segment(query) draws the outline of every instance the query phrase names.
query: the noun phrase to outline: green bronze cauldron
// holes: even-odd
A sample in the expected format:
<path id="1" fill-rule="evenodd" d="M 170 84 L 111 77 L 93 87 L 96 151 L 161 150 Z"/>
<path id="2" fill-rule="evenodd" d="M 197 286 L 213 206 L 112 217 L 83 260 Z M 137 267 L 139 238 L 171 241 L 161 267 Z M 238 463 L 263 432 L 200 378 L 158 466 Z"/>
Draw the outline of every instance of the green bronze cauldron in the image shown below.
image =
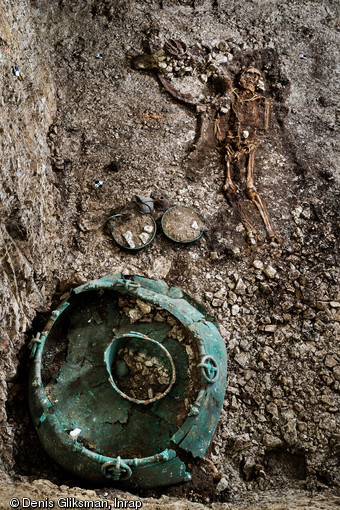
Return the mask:
<path id="1" fill-rule="evenodd" d="M 224 343 L 213 320 L 202 307 L 178 288 L 168 286 L 165 282 L 137 276 L 125 278 L 119 273 L 87 283 L 72 290 L 69 297 L 53 312 L 43 332 L 31 340 L 32 363 L 29 384 L 31 414 L 39 437 L 47 453 L 60 465 L 75 475 L 96 483 L 106 483 L 111 480 L 126 488 L 163 486 L 190 480 L 191 476 L 181 454 L 187 452 L 196 457 L 204 457 L 215 430 L 222 407 L 226 384 L 227 358 Z"/>

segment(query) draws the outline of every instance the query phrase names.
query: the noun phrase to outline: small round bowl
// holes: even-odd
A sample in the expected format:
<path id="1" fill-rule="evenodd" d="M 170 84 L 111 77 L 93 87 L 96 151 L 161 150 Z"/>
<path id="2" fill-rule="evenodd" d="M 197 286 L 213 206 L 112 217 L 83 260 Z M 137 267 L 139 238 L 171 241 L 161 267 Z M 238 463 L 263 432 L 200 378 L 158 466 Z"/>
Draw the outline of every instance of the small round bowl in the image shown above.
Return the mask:
<path id="1" fill-rule="evenodd" d="M 162 217 L 161 222 L 163 233 L 170 239 L 178 243 L 183 243 L 185 244 L 193 242 L 199 239 L 203 235 L 205 224 L 204 220 L 202 218 L 193 208 L 185 206 L 174 206 L 166 210 Z M 170 219 L 173 219 L 174 224 L 169 228 L 168 224 Z M 192 227 L 195 222 L 198 226 Z"/>
<path id="2" fill-rule="evenodd" d="M 170 391 L 176 380 L 176 374 L 174 362 L 168 350 L 160 343 L 138 332 L 131 332 L 126 334 L 121 335 L 113 340 L 108 346 L 104 355 L 104 359 L 109 376 L 109 382 L 118 394 L 123 398 L 137 404 L 148 404 L 156 402 L 166 396 Z M 159 360 L 168 371 L 170 375 L 170 380 L 165 389 L 156 396 L 151 398 L 142 398 L 138 399 L 122 391 L 119 387 L 119 381 L 115 380 L 114 373 L 116 372 L 114 368 L 118 351 L 122 346 L 126 346 L 144 353 Z M 148 382 L 146 379 L 145 383 L 147 386 Z"/>
<path id="3" fill-rule="evenodd" d="M 117 230 L 118 226 L 117 223 L 117 219 L 124 217 L 124 214 L 117 214 L 108 218 L 105 222 L 112 222 L 108 224 L 112 236 L 116 243 L 122 248 L 133 251 L 137 251 L 149 245 L 153 240 L 156 234 L 156 230 L 157 228 L 156 223 L 153 217 L 149 214 L 141 214 L 141 217 L 146 217 L 151 220 L 153 228 L 153 232 L 151 233 L 151 237 L 143 244 L 139 246 L 132 246 L 127 244 L 123 244 L 118 238 Z M 141 235 L 147 232 L 141 232 L 140 236 Z M 118 222 L 119 225 L 119 219 Z"/>

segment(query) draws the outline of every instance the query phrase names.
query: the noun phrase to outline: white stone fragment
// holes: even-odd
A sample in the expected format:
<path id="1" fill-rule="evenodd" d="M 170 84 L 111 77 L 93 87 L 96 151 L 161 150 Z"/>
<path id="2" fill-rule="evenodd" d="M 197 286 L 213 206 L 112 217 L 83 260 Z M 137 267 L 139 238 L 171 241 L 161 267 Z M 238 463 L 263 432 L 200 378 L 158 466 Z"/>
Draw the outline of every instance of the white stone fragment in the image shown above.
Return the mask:
<path id="1" fill-rule="evenodd" d="M 254 260 L 253 265 L 256 269 L 263 270 L 264 265 L 263 264 L 260 260 Z"/>
<path id="2" fill-rule="evenodd" d="M 228 480 L 224 477 L 222 477 L 222 478 L 217 485 L 216 488 L 217 493 L 221 493 L 222 492 L 226 489 L 228 488 L 229 484 Z"/>
<path id="3" fill-rule="evenodd" d="M 131 231 L 126 231 L 126 232 L 122 234 L 123 238 L 125 239 L 127 243 L 130 248 L 135 248 L 135 244 L 133 240 L 133 235 Z"/>
<path id="4" fill-rule="evenodd" d="M 265 91 L 265 85 L 263 80 L 259 80 L 257 84 L 257 88 L 263 91 Z"/>
<path id="5" fill-rule="evenodd" d="M 299 205 L 296 209 L 292 210 L 292 214 L 295 219 L 300 218 L 301 214 L 303 210 L 304 209 L 300 206 Z"/>
<path id="6" fill-rule="evenodd" d="M 243 132 L 243 136 L 246 140 L 249 136 L 249 131 L 245 130 Z"/>
<path id="7" fill-rule="evenodd" d="M 145 244 L 149 241 L 150 237 L 150 235 L 148 233 L 144 232 L 140 234 L 139 237 L 143 244 Z"/>
<path id="8" fill-rule="evenodd" d="M 268 278 L 273 278 L 275 277 L 277 272 L 272 266 L 268 265 L 265 269 L 264 272 Z"/>
<path id="9" fill-rule="evenodd" d="M 216 55 L 215 59 L 217 63 L 221 64 L 226 63 L 228 63 L 228 57 L 226 55 L 222 54 L 217 54 L 219 55 Z"/>
<path id="10" fill-rule="evenodd" d="M 140 309 L 136 308 L 135 309 L 131 309 L 128 313 L 129 318 L 131 323 L 138 321 L 143 316 L 143 312 Z"/>
<path id="11" fill-rule="evenodd" d="M 75 428 L 74 430 L 70 431 L 69 435 L 72 439 L 76 440 L 79 436 L 81 432 L 81 429 L 79 428 Z"/>
<path id="12" fill-rule="evenodd" d="M 147 314 L 151 312 L 152 308 L 149 304 L 139 299 L 138 298 L 136 302 L 138 306 L 143 313 Z"/>
<path id="13" fill-rule="evenodd" d="M 197 222 L 195 221 L 194 221 L 191 226 L 193 229 L 199 229 L 199 226 Z"/>
<path id="14" fill-rule="evenodd" d="M 147 225 L 145 226 L 144 227 L 144 231 L 151 234 L 152 232 L 153 234 L 154 228 L 152 225 Z"/>
<path id="15" fill-rule="evenodd" d="M 240 309 L 240 307 L 236 304 L 231 307 L 231 312 L 233 316 L 235 316 L 239 313 Z"/>
<path id="16" fill-rule="evenodd" d="M 221 107 L 220 110 L 221 113 L 226 114 L 229 112 L 229 108 L 225 107 Z"/>

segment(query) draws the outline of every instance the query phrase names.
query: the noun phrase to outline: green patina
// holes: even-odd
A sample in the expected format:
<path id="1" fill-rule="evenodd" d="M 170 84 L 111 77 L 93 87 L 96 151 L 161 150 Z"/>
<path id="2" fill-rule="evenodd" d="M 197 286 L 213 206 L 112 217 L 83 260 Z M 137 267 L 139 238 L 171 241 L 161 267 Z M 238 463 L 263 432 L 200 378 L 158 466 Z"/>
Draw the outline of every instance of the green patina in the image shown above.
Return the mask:
<path id="1" fill-rule="evenodd" d="M 32 364 L 30 376 L 30 404 L 32 416 L 39 436 L 47 452 L 61 465 L 75 474 L 92 481 L 103 482 L 108 478 L 118 481 L 125 487 L 146 487 L 167 485 L 191 479 L 185 464 L 186 452 L 199 457 L 204 456 L 216 427 L 225 392 L 227 360 L 224 343 L 215 325 L 204 309 L 176 287 L 170 287 L 164 282 L 136 276 L 125 280 L 120 274 L 92 281 L 73 290 L 68 298 L 53 313 L 43 332 L 32 340 Z M 153 396 L 139 400 L 121 391 L 113 379 L 114 363 L 120 346 L 129 346 L 134 357 L 139 352 L 167 366 L 171 381 L 168 388 Z M 139 318 L 131 319 L 131 310 L 136 313 L 138 300 L 151 309 L 150 313 L 144 311 Z M 74 440 L 69 433 L 80 428 L 79 436 Z M 145 378 L 146 389 L 150 382 Z M 121 376 L 126 377 L 124 369 Z"/>

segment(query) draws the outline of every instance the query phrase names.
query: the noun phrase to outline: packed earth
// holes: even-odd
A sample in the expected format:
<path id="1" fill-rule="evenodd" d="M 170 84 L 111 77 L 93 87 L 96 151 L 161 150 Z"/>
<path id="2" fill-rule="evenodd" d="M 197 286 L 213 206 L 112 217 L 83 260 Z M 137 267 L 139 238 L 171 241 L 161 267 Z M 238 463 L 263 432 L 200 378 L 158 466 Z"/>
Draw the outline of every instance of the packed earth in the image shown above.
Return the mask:
<path id="1" fill-rule="evenodd" d="M 0 508 L 8 509 L 12 497 L 52 502 L 67 498 L 88 501 L 141 501 L 146 509 L 335 509 L 340 505 L 340 362 L 339 339 L 340 301 L 338 253 L 339 239 L 339 159 L 337 151 L 339 120 L 339 49 L 340 9 L 337 0 L 228 0 L 20 0 L 0 0 L 0 205 L 1 209 L 0 238 Z M 228 381 L 223 409 L 214 438 L 204 459 L 190 459 L 192 481 L 175 486 L 124 494 L 116 484 L 97 488 L 68 474 L 49 459 L 38 440 L 28 409 L 29 342 L 45 325 L 51 313 L 72 288 L 96 278 L 119 272 L 166 280 L 198 300 L 217 320 L 228 352 Z M 216 143 L 211 105 L 218 105 L 222 120 L 231 110 L 225 83 L 238 94 L 241 74 L 251 67 L 261 74 L 256 93 L 270 104 L 268 129 L 263 132 L 254 160 L 254 184 L 268 211 L 276 236 L 268 236 L 256 202 L 249 198 L 245 152 L 235 159 L 231 169 L 237 197 L 234 202 L 224 189 L 227 167 L 226 150 Z M 119 213 L 136 196 L 162 198 L 167 204 L 190 207 L 189 236 L 205 230 L 195 242 L 175 242 L 161 232 L 161 214 L 134 222 L 135 238 L 120 231 L 116 244 L 107 219 Z M 247 217 L 257 235 L 250 236 L 243 218 Z M 150 48 L 150 34 L 156 34 L 159 48 Z M 171 227 L 180 241 L 187 241 L 176 227 L 176 220 Z M 243 142 L 252 136 L 242 128 Z"/>

